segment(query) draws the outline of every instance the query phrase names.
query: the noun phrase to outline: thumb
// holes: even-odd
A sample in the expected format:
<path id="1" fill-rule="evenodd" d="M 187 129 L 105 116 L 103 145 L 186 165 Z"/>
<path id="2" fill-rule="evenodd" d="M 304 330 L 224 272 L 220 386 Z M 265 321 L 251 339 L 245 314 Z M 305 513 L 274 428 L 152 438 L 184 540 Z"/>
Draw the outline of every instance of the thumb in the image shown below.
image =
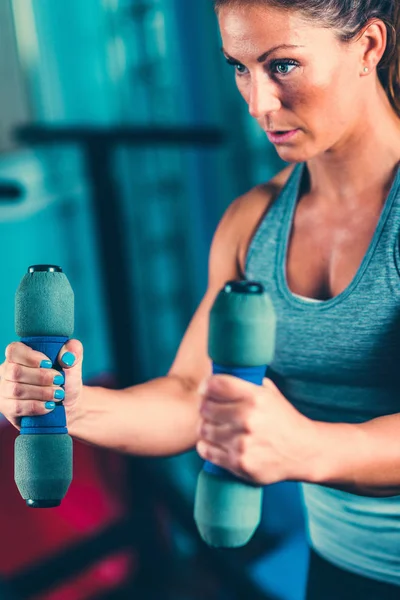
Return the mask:
<path id="1" fill-rule="evenodd" d="M 82 387 L 82 374 L 83 352 L 83 345 L 78 339 L 69 339 L 61 349 L 58 355 L 57 360 L 59 364 L 62 368 L 64 373 L 65 381 L 64 387 L 65 391 L 65 398 L 66 402 L 75 400 L 79 397 Z"/>

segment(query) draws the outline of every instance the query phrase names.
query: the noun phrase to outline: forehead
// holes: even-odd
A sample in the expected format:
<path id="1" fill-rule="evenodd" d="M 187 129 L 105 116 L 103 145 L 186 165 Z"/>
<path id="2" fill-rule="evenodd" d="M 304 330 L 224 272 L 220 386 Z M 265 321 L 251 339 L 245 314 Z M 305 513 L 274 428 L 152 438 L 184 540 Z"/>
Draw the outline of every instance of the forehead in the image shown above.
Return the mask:
<path id="1" fill-rule="evenodd" d="M 231 8 L 225 7 L 221 8 L 218 16 L 218 20 L 224 49 L 227 53 L 235 57 L 252 56 L 261 54 L 276 45 L 285 44 L 306 45 L 312 43 L 316 36 L 318 31 L 327 33 L 326 29 L 318 28 L 307 20 L 298 12 L 263 6 L 233 7 Z"/>

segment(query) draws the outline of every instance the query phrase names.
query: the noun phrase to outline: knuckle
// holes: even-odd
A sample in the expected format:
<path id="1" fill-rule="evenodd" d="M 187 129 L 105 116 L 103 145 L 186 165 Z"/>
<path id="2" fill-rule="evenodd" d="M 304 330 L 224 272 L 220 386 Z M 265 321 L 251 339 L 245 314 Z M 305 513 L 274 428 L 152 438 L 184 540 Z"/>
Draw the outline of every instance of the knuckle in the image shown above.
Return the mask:
<path id="1" fill-rule="evenodd" d="M 44 369 L 39 369 L 39 385 L 45 386 L 50 385 L 52 384 L 53 380 L 53 378 L 52 373 L 50 373 Z"/>
<path id="2" fill-rule="evenodd" d="M 20 364 L 16 363 L 10 363 L 8 371 L 9 376 L 12 381 L 19 381 L 22 375 L 22 367 Z"/>
<path id="3" fill-rule="evenodd" d="M 22 402 L 18 402 L 18 401 L 14 403 L 14 408 L 11 415 L 15 418 L 18 418 L 26 416 L 34 416 L 42 414 L 43 411 L 38 403 L 33 400 Z"/>
<path id="4" fill-rule="evenodd" d="M 15 356 L 15 354 L 20 344 L 20 342 L 11 342 L 6 348 L 5 356 L 7 360 L 12 361 L 13 356 Z"/>
<path id="5" fill-rule="evenodd" d="M 24 395 L 24 387 L 19 383 L 14 383 L 16 382 L 12 383 L 11 389 L 12 397 L 18 398 L 22 398 Z"/>
<path id="6" fill-rule="evenodd" d="M 14 408 L 12 412 L 15 417 L 21 417 L 25 415 L 26 405 L 26 403 L 20 402 L 18 402 L 18 401 L 14 403 Z"/>

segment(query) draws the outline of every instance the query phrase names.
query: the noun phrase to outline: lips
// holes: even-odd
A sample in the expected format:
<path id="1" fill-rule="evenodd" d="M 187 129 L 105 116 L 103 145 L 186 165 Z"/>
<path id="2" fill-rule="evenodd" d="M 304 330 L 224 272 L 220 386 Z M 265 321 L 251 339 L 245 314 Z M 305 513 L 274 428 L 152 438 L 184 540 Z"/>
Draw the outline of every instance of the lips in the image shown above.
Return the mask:
<path id="1" fill-rule="evenodd" d="M 296 135 L 299 130 L 298 129 L 294 129 L 294 130 L 279 131 L 279 130 L 270 131 L 266 131 L 269 140 L 273 143 L 283 143 L 290 140 L 291 139 Z"/>

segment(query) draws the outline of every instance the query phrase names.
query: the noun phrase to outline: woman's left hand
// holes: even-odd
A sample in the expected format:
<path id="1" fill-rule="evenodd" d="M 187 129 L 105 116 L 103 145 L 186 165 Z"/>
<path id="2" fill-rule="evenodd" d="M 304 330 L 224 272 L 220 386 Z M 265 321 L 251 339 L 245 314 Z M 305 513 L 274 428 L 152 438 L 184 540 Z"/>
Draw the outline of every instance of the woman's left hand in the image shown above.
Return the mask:
<path id="1" fill-rule="evenodd" d="M 303 481 L 312 481 L 312 468 L 319 449 L 315 441 L 316 423 L 301 414 L 282 394 L 270 379 L 263 379 L 263 385 L 259 386 L 229 375 L 212 375 L 199 390 L 202 396 L 201 417 L 197 450 L 202 458 L 231 472 L 235 475 L 256 485 L 266 485 L 286 480 Z"/>

